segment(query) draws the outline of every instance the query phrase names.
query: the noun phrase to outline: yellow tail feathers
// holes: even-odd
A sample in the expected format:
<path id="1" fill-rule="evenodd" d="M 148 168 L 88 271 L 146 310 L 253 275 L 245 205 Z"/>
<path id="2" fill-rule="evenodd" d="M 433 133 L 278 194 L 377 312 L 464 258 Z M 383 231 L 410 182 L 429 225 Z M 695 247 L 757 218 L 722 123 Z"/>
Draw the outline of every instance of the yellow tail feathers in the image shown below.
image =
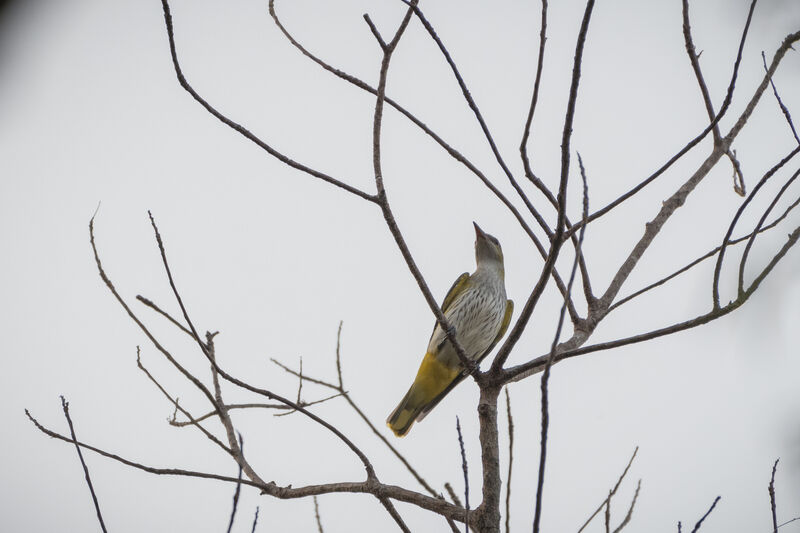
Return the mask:
<path id="1" fill-rule="evenodd" d="M 404 436 L 428 405 L 438 397 L 459 374 L 459 367 L 450 367 L 437 360 L 436 356 L 428 352 L 423 359 L 414 382 L 406 394 L 395 409 L 389 416 L 386 422 L 388 427 L 399 437 Z"/>

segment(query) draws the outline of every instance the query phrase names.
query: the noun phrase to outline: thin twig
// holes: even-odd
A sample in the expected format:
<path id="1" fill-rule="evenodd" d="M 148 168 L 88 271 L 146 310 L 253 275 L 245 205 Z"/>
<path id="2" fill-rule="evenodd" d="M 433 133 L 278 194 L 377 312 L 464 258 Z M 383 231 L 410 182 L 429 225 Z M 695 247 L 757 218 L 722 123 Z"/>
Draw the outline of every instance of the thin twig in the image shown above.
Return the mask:
<path id="1" fill-rule="evenodd" d="M 778 525 L 778 529 L 779 529 L 784 526 L 794 522 L 800 520 L 800 516 L 798 516 L 783 523 Z"/>
<path id="2" fill-rule="evenodd" d="M 190 425 L 195 427 L 200 430 L 203 434 L 227 453 L 233 456 L 233 451 L 203 426 L 199 422 L 206 418 L 217 414 L 216 410 L 198 419 L 194 418 L 189 411 L 180 406 L 177 398 L 173 398 L 143 364 L 141 361 L 140 347 L 137 345 L 137 366 L 162 393 L 170 402 L 174 407 L 174 413 L 169 423 L 174 426 L 179 425 Z M 176 417 L 178 410 L 189 420 L 186 422 L 177 422 Z"/>
<path id="3" fill-rule="evenodd" d="M 546 259 L 547 251 L 514 204 L 468 159 L 459 151 L 450 145 L 424 123 L 397 102 L 384 94 L 384 101 L 418 127 L 457 161 L 462 164 L 475 175 L 510 212 L 534 244 L 541 256 Z M 295 39 L 282 24 L 275 11 L 274 0 L 269 1 L 269 10 L 274 22 L 290 43 L 306 57 L 328 72 L 369 93 L 377 96 L 378 90 L 360 79 L 332 66 L 313 54 Z M 562 295 L 566 293 L 566 287 L 558 273 L 554 270 L 551 275 Z M 570 302 L 569 314 L 574 323 L 579 315 Z M 402 0 L 408 5 L 408 0 Z"/>
<path id="4" fill-rule="evenodd" d="M 468 533 L 469 529 L 469 514 L 470 510 L 469 497 L 468 465 L 466 459 L 464 443 L 458 416 L 456 418 L 456 427 L 462 463 L 462 468 L 464 480 L 465 507 L 464 514 L 465 533 Z"/>
<path id="5" fill-rule="evenodd" d="M 574 348 L 562 347 L 556 357 L 555 362 L 585 354 L 619 347 L 646 341 L 662 336 L 669 335 L 703 325 L 735 311 L 745 303 L 788 252 L 800 239 L 800 225 L 789 234 L 786 242 L 781 247 L 747 289 L 734 300 L 726 305 L 685 321 L 648 332 L 612 341 Z M 501 380 L 504 384 L 523 379 L 532 374 L 543 371 L 549 358 L 549 353 L 522 364 L 508 369 L 504 372 Z"/>
<path id="6" fill-rule="evenodd" d="M 324 533 L 324 531 L 319 511 L 318 500 L 317 495 L 313 496 L 314 511 L 316 522 L 318 529 L 319 533 Z"/>
<path id="7" fill-rule="evenodd" d="M 548 385 L 551 369 L 556 353 L 564 322 L 566 305 L 566 298 L 560 310 L 557 328 L 551 346 L 550 352 L 540 384 L 541 396 L 541 429 L 539 466 L 533 526 L 533 533 L 538 533 L 542 509 L 542 499 L 546 459 L 549 419 L 549 408 Z M 568 295 L 571 291 L 577 269 L 579 253 L 584 241 L 586 224 L 585 223 L 580 231 L 575 255 L 568 283 Z M 578 156 L 579 164 L 583 187 L 583 221 L 588 216 L 589 202 L 588 186 L 585 169 L 579 153 Z"/>
<path id="8" fill-rule="evenodd" d="M 373 35 L 376 39 L 383 50 L 385 51 L 387 45 L 386 44 L 376 27 L 371 19 L 368 14 L 364 14 L 363 17 L 370 29 Z"/>
<path id="9" fill-rule="evenodd" d="M 719 287 L 719 280 L 725 252 L 732 234 L 739 219 L 744 211 L 759 191 L 770 179 L 770 178 L 796 155 L 800 152 L 800 145 L 799 145 L 765 173 L 742 204 L 741 204 L 731 221 L 721 244 L 715 267 L 712 286 L 712 299 L 714 308 L 719 308 L 720 304 Z"/>
<path id="10" fill-rule="evenodd" d="M 464 507 L 462 504 L 460 499 L 449 482 L 444 482 L 444 486 L 453 503 L 459 507 Z"/>
<path id="11" fill-rule="evenodd" d="M 461 90 L 465 100 L 475 116 L 495 158 L 511 184 L 523 202 L 549 238 L 552 238 L 552 231 L 542 216 L 529 200 L 503 159 L 479 108 L 472 96 L 456 65 L 449 52 L 430 23 L 419 8 L 415 7 L 414 12 L 438 47 L 449 66 Z"/>
<path id="12" fill-rule="evenodd" d="M 396 486 L 382 484 L 374 480 L 358 482 L 343 482 L 303 486 L 305 487 L 279 486 L 272 482 L 266 483 L 243 478 L 241 484 L 254 487 L 271 496 L 282 499 L 293 499 L 333 493 L 361 493 L 376 496 L 381 495 L 400 501 L 410 503 L 421 508 L 459 521 L 463 519 L 463 508 L 449 503 L 442 499 L 428 496 Z M 173 468 L 158 468 L 139 463 L 77 440 L 80 447 L 130 467 L 156 475 L 180 476 L 221 481 L 235 484 L 239 482 L 237 478 L 217 474 Z M 46 428 L 33 417 L 26 408 L 26 415 L 36 428 L 46 435 L 68 443 L 74 443 L 73 439 Z"/>
<path id="13" fill-rule="evenodd" d="M 201 341 L 184 305 L 176 286 L 167 260 L 165 248 L 159 230 L 151 213 L 149 213 L 151 222 L 158 245 L 163 264 L 173 293 L 180 307 L 184 317 L 197 343 L 213 367 L 214 372 L 221 376 L 226 380 L 240 387 L 273 400 L 276 400 L 304 414 L 333 433 L 357 455 L 363 464 L 369 478 L 374 480 L 375 476 L 374 469 L 366 455 L 348 438 L 337 428 L 299 405 L 270 391 L 253 386 L 232 376 L 220 368 L 208 346 Z M 218 405 L 213 395 L 210 399 L 217 408 L 221 416 L 224 416 L 224 409 Z"/>
<path id="14" fill-rule="evenodd" d="M 270 409 L 288 411 L 293 414 L 297 411 L 293 408 L 279 403 L 246 403 L 242 404 L 225 404 L 228 411 L 239 409 Z M 217 415 L 217 411 L 211 411 L 199 417 L 186 421 L 170 420 L 170 425 L 177 427 L 184 427 Z M 302 402 L 297 404 L 304 408 L 312 406 L 343 396 L 340 392 L 311 402 Z M 274 416 L 279 416 L 290 413 L 281 413 Z"/>
<path id="15" fill-rule="evenodd" d="M 625 297 L 618 300 L 608 308 L 608 313 L 625 303 L 647 292 L 664 284 L 670 280 L 689 270 L 709 258 L 715 256 L 722 246 L 718 246 L 688 264 L 665 277 Z M 734 245 L 748 240 L 754 233 L 762 233 L 773 228 L 786 218 L 790 212 L 800 204 L 800 197 L 785 209 L 783 213 L 769 224 L 760 228 L 758 232 L 751 232 L 728 242 L 728 246 Z"/>
<path id="16" fill-rule="evenodd" d="M 177 55 L 172 18 L 168 0 L 162 0 L 162 4 L 170 51 L 175 72 L 180 85 L 200 104 L 212 115 L 224 124 L 236 131 L 271 155 L 287 165 L 326 182 L 375 204 L 375 197 L 338 179 L 297 162 L 278 151 L 244 127 L 224 115 L 211 105 L 189 84 L 182 71 Z"/>
<path id="17" fill-rule="evenodd" d="M 261 509 L 257 506 L 255 511 L 251 529 L 251 533 L 255 533 L 259 515 L 259 510 Z"/>
<path id="18" fill-rule="evenodd" d="M 509 440 L 509 451 L 508 468 L 506 484 L 505 520 L 506 533 L 510 533 L 510 510 L 511 488 L 513 457 L 514 431 L 514 427 L 512 415 L 509 388 L 505 387 L 507 414 L 507 420 Z"/>
<path id="19" fill-rule="evenodd" d="M 761 228 L 769 215 L 783 195 L 787 191 L 789 187 L 800 174 L 800 169 L 798 169 L 783 185 L 779 190 L 760 218 L 749 239 L 746 245 L 740 260 L 738 276 L 738 290 L 740 295 L 744 290 L 744 272 L 749 253 Z"/>
<path id="20" fill-rule="evenodd" d="M 625 517 L 618 527 L 614 529 L 613 533 L 618 533 L 630 522 L 635 505 L 640 491 L 641 485 L 641 478 L 637 483 L 636 490 L 633 497 L 627 513 Z"/>
<path id="21" fill-rule="evenodd" d="M 496 355 L 491 367 L 491 371 L 496 374 L 502 370 L 504 364 L 526 327 L 536 305 L 545 288 L 547 280 L 555 266 L 563 240 L 566 221 L 567 190 L 570 161 L 570 146 L 582 64 L 584 48 L 595 0 L 588 0 L 585 9 L 580 29 L 577 38 L 569 96 L 562 134 L 561 151 L 561 170 L 558 194 L 558 220 L 546 261 L 538 280 L 526 302 L 514 326 Z M 570 301 L 570 291 L 569 287 L 563 297 L 566 304 Z M 580 255 L 576 250 L 576 264 Z"/>
<path id="22" fill-rule="evenodd" d="M 377 190 L 377 202 L 381 208 L 387 226 L 430 308 L 434 314 L 446 337 L 453 347 L 463 367 L 475 376 L 478 371 L 478 365 L 466 355 L 455 336 L 455 329 L 452 327 L 434 298 L 412 255 L 398 226 L 389 203 L 384 185 L 381 155 L 381 131 L 388 71 L 392 55 L 402 35 L 405 30 L 416 7 L 418 0 L 412 0 L 409 4 L 409 8 L 394 37 L 387 45 L 384 51 L 379 77 L 373 121 L 372 149 L 373 153 L 373 167 L 375 182 Z"/>
<path id="23" fill-rule="evenodd" d="M 106 533 L 107 531 L 100 509 L 98 500 L 93 486 L 88 468 L 83 457 L 81 449 L 77 440 L 73 424 L 69 412 L 69 403 L 65 400 L 64 396 L 60 396 L 63 412 L 69 426 L 71 436 L 71 440 L 74 444 L 83 469 L 86 481 L 92 498 L 99 524 L 103 532 Z"/>
<path id="24" fill-rule="evenodd" d="M 609 496 L 614 496 L 628 472 L 635 458 L 639 448 L 637 446 L 634 450 L 626 466 L 613 488 L 609 491 Z M 604 499 L 594 512 L 584 523 L 579 529 L 577 533 L 581 533 L 588 525 L 602 510 L 606 502 Z"/>
<path id="25" fill-rule="evenodd" d="M 717 496 L 711 506 L 708 510 L 695 525 L 691 533 L 696 533 L 700 528 L 703 522 L 710 514 L 714 509 L 716 505 L 721 498 L 721 496 Z"/>
<path id="26" fill-rule="evenodd" d="M 779 459 L 776 459 L 772 469 L 771 479 L 768 488 L 768 492 L 769 494 L 774 533 L 777 533 L 778 529 L 777 519 L 776 512 L 776 501 L 774 485 L 776 470 Z"/>
<path id="27" fill-rule="evenodd" d="M 629 199 L 666 172 L 673 164 L 679 160 L 696 146 L 707 136 L 726 114 L 732 100 L 744 46 L 747 37 L 755 4 L 751 4 L 747 19 L 741 37 L 732 75 L 723 104 L 711 123 L 685 145 L 657 170 L 634 187 L 604 207 L 590 215 L 586 223 L 590 223 L 606 214 L 625 201 Z M 773 63 L 773 68 L 777 68 L 777 64 L 794 41 L 800 38 L 800 32 L 789 35 L 776 53 Z M 753 109 L 749 105 L 732 130 L 724 140 L 729 146 Z M 751 105 L 757 102 L 763 90 L 760 86 L 751 100 Z M 578 231 L 582 223 L 573 225 L 569 233 Z"/>
<path id="28" fill-rule="evenodd" d="M 192 332 L 187 329 L 186 327 L 157 305 L 153 302 L 147 298 L 137 294 L 136 299 L 145 305 L 163 316 L 182 331 L 188 335 L 193 337 Z"/>
<path id="29" fill-rule="evenodd" d="M 526 175 L 532 181 L 535 179 L 541 183 L 532 171 L 528 154 L 527 147 L 534 115 L 538 101 L 539 90 L 542 74 L 546 39 L 547 19 L 547 11 L 548 7 L 547 0 L 542 0 L 541 18 L 539 38 L 539 47 L 536 71 L 531 102 L 529 108 L 519 149 Z"/>
<path id="30" fill-rule="evenodd" d="M 232 510 L 230 515 L 229 524 L 227 529 L 227 533 L 231 533 L 232 528 L 233 526 L 238 505 L 241 488 L 242 476 L 243 469 L 241 463 L 238 466 L 238 473 L 236 487 L 233 498 Z M 243 439 L 240 433 L 238 436 L 239 440 L 239 450 L 243 451 Z"/>
<path id="31" fill-rule="evenodd" d="M 782 112 L 789 126 L 796 141 L 800 144 L 800 139 L 796 130 L 790 113 L 787 107 L 783 103 L 779 95 L 772 76 L 770 74 L 769 78 L 770 84 L 773 90 L 773 93 Z M 764 50 L 761 53 L 765 72 L 770 73 L 767 65 Z"/>
<path id="32" fill-rule="evenodd" d="M 304 380 L 329 388 L 338 392 L 337 396 L 342 396 L 345 400 L 358 415 L 368 426 L 371 430 L 390 450 L 403 464 L 414 477 L 425 489 L 431 496 L 438 497 L 439 495 L 427 482 L 390 441 L 381 433 L 358 405 L 354 401 L 348 391 L 344 390 L 341 369 L 341 362 L 339 356 L 339 336 L 337 336 L 337 370 L 339 381 L 339 385 L 335 385 L 322 380 L 306 376 L 303 377 Z M 283 364 L 275 359 L 271 359 L 273 363 L 280 367 L 288 373 L 299 377 L 298 372 Z"/>

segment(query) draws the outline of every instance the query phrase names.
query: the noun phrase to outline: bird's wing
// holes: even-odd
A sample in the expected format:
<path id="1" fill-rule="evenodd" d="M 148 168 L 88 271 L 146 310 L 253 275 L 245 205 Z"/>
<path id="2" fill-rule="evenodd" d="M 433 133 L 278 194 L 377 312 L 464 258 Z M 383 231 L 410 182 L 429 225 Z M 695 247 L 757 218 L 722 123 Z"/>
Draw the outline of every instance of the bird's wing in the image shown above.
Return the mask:
<path id="1" fill-rule="evenodd" d="M 508 299 L 506 303 L 506 308 L 502 323 L 497 335 L 485 352 L 478 358 L 478 363 L 489 354 L 506 332 L 510 323 L 513 312 L 514 305 L 512 300 Z"/>
<path id="2" fill-rule="evenodd" d="M 455 300 L 469 285 L 469 273 L 465 272 L 458 277 L 453 284 L 446 295 L 441 307 L 443 313 L 446 313 L 449 308 Z M 434 324 L 433 330 L 431 336 L 432 340 L 438 325 L 438 320 Z"/>
<path id="3" fill-rule="evenodd" d="M 442 307 L 443 313 L 446 313 L 452 303 L 468 286 L 469 274 L 465 272 L 460 275 L 455 281 L 449 290 L 443 302 Z"/>
<path id="4" fill-rule="evenodd" d="M 499 340 L 503 337 L 509 326 L 513 312 L 513 300 L 507 300 L 505 314 L 498 333 L 491 345 L 487 349 L 477 360 L 479 364 L 492 350 Z M 448 386 L 423 409 L 417 419 L 418 422 L 423 419 L 446 395 L 468 375 L 465 368 L 455 378 Z"/>

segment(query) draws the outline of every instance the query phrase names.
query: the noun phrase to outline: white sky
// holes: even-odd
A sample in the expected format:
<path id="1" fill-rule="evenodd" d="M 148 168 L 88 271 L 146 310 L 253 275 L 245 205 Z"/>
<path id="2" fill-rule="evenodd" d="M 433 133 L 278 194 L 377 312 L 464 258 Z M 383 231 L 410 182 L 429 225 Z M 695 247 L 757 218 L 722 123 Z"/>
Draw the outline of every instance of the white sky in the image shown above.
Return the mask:
<path id="1" fill-rule="evenodd" d="M 150 208 L 158 220 L 177 281 L 197 326 L 218 331 L 218 358 L 231 373 L 291 397 L 297 384 L 268 361 L 272 356 L 320 378 L 333 379 L 336 330 L 341 319 L 345 385 L 378 426 L 406 390 L 426 346 L 433 318 L 393 243 L 377 208 L 282 165 L 209 115 L 178 86 L 171 65 L 159 2 L 77 0 L 13 6 L 0 23 L 0 331 L 3 341 L 0 525 L 4 531 L 91 531 L 99 528 L 74 448 L 41 435 L 24 417 L 24 407 L 53 429 L 67 431 L 57 395 L 67 396 L 79 438 L 142 463 L 235 474 L 235 466 L 196 431 L 167 425 L 172 407 L 135 367 L 135 347 L 141 344 L 143 361 L 189 409 L 206 412 L 202 399 L 161 358 L 101 285 L 89 248 L 87 223 L 99 200 L 96 237 L 108 273 L 124 297 L 186 365 L 208 378 L 201 353 L 132 299 L 141 293 L 175 312 L 146 215 Z M 677 520 L 693 525 L 718 494 L 723 497 L 702 532 L 771 530 L 767 483 L 774 458 L 781 457 L 776 482 L 779 521 L 800 515 L 800 359 L 797 348 L 800 313 L 800 255 L 793 249 L 746 307 L 706 327 L 623 349 L 584 356 L 555 366 L 551 383 L 551 429 L 542 530 L 575 531 L 603 499 L 637 444 L 640 452 L 611 514 L 621 520 L 639 477 L 644 481 L 630 531 L 675 531 Z M 208 101 L 291 157 L 372 192 L 371 125 L 374 100 L 301 58 L 272 24 L 264 2 L 183 1 L 173 4 L 179 54 L 187 77 Z M 706 118 L 681 38 L 680 2 L 598 2 L 589 33 L 572 146 L 585 157 L 593 209 L 604 205 L 655 169 L 703 127 Z M 538 274 L 542 262 L 510 215 L 469 172 L 396 113 L 386 112 L 383 137 L 385 182 L 400 226 L 437 299 L 473 261 L 473 219 L 501 240 L 506 256 L 507 290 L 520 309 Z M 522 177 L 517 150 L 532 85 L 538 39 L 538 2 L 463 2 L 421 4 L 458 64 L 513 172 Z M 217 482 L 151 476 L 86 453 L 109 531 L 222 531 L 226 526 L 233 487 Z M 513 196 L 441 56 L 416 20 L 411 24 L 392 62 L 388 91 L 479 166 L 509 197 Z M 236 413 L 250 458 L 265 478 L 283 485 L 360 480 L 364 472 L 354 456 L 326 432 L 298 415 L 276 418 L 265 412 Z M 285 25 L 316 54 L 371 83 L 377 80 L 380 52 L 361 17 L 366 11 L 387 35 L 403 16 L 400 2 L 283 2 L 277 5 Z M 741 199 L 732 192 L 729 164 L 722 162 L 674 217 L 621 291 L 626 295 L 717 245 Z M 397 445 L 432 484 L 462 486 L 454 416 L 464 425 L 474 504 L 480 483 L 475 384 L 466 382 Z M 550 5 L 546 67 L 531 150 L 535 170 L 551 185 L 557 181 L 561 129 L 581 4 L 571 1 Z M 590 227 L 585 247 L 597 293 L 603 289 L 664 199 L 694 170 L 710 148 L 706 142 L 634 201 Z M 661 291 L 627 304 L 600 326 L 589 343 L 635 334 L 701 314 L 710 307 L 710 263 Z M 694 37 L 716 107 L 725 93 L 748 1 L 714 0 L 692 5 Z M 539 376 L 511 386 L 516 433 L 512 521 L 514 531 L 530 529 L 539 439 Z M 755 16 L 727 129 L 761 76 L 761 49 L 770 57 L 787 33 L 800 29 L 800 3 L 764 0 Z M 749 186 L 794 143 L 771 94 L 767 94 L 736 145 Z M 417 489 L 414 480 L 340 400 L 315 407 L 315 412 L 343 428 L 372 459 L 382 481 Z M 254 506 L 261 505 L 260 531 L 315 531 L 312 500 L 278 501 L 244 490 L 237 531 L 248 531 Z M 367 496 L 333 495 L 319 498 L 326 531 L 385 531 L 395 527 L 375 499 Z M 515 364 L 544 353 L 552 336 L 558 299 L 550 289 L 510 360 Z M 788 53 L 776 78 L 785 104 L 800 118 L 800 55 Z M 754 251 L 751 275 L 799 222 L 797 213 Z M 397 504 L 414 531 L 446 530 L 443 520 Z M 735 252 L 723 277 L 723 301 L 734 298 Z M 328 391 L 307 385 L 304 399 L 318 399 Z M 251 398 L 227 388 L 229 401 Z M 577 219 L 579 196 L 574 195 L 569 211 Z M 800 531 L 800 520 L 781 531 Z M 741 226 L 752 227 L 755 210 Z"/>

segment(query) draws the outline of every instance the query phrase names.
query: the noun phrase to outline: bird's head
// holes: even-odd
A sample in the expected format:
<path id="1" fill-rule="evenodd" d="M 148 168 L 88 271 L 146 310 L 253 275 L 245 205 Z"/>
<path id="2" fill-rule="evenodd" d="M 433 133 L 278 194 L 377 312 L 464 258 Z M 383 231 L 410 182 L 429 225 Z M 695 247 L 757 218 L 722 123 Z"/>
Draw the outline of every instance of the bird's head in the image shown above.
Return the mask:
<path id="1" fill-rule="evenodd" d="M 490 265 L 494 263 L 503 268 L 503 253 L 499 242 L 495 237 L 484 232 L 477 224 L 473 222 L 476 234 L 475 250 L 476 252 L 476 261 L 478 266 L 485 265 Z"/>

